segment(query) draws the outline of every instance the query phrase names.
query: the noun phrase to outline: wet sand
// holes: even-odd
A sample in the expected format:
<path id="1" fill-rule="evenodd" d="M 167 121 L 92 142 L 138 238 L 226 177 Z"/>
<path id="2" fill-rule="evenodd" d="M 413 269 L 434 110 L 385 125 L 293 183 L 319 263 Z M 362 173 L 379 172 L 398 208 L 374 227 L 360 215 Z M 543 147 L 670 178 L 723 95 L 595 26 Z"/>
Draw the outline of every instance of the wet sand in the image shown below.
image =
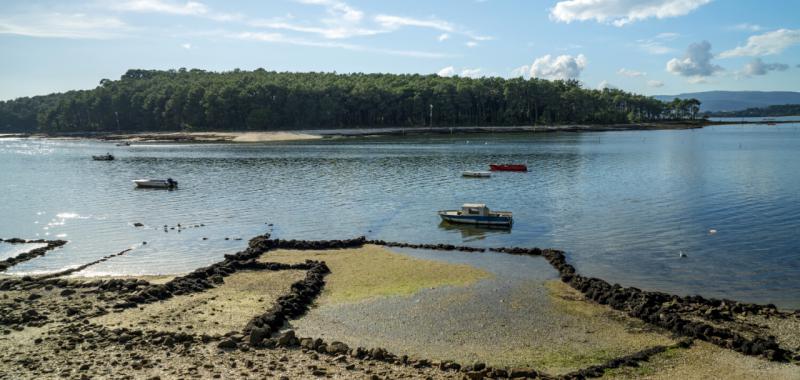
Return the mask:
<path id="1" fill-rule="evenodd" d="M 291 325 L 299 335 L 341 341 L 351 346 L 382 347 L 398 354 L 464 363 L 481 362 L 498 367 L 532 367 L 554 374 L 562 374 L 658 345 L 670 345 L 676 342 L 665 334 L 655 333 L 643 323 L 598 305 L 585 302 L 579 293 L 552 277 L 555 273 L 543 258 L 517 258 L 541 267 L 530 276 L 508 279 L 512 268 L 487 265 L 494 273 L 456 284 L 445 279 L 471 276 L 465 265 L 406 256 L 376 245 L 358 249 L 319 251 L 273 251 L 262 256 L 261 260 L 294 263 L 309 259 L 325 261 L 331 268 L 332 273 L 317 307 Z M 496 254 L 471 254 L 477 263 L 493 260 Z M 383 294 L 383 297 L 343 297 L 342 294 Z M 416 292 L 386 292 L 381 289 L 404 289 L 416 287 Z M 358 281 L 352 278 L 376 278 L 381 282 Z M 431 286 L 430 278 L 443 279 L 439 286 Z M 417 268 L 414 276 L 408 276 L 407 267 Z"/>

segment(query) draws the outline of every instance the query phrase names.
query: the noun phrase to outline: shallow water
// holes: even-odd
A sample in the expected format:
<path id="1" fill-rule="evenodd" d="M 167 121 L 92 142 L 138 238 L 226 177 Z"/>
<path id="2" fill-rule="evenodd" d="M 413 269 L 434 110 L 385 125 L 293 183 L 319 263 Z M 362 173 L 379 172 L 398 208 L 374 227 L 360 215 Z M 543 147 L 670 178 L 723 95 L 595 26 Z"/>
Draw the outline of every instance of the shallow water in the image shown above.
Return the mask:
<path id="1" fill-rule="evenodd" d="M 430 136 L 255 144 L 138 144 L 121 148 L 107 142 L 0 139 L 0 237 L 69 239 L 68 246 L 12 268 L 11 273 L 42 273 L 77 265 L 132 247 L 132 252 L 85 270 L 84 275 L 181 273 L 220 260 L 224 254 L 244 248 L 249 237 L 272 230 L 277 237 L 315 239 L 358 236 L 395 241 L 466 244 L 476 246 L 537 246 L 564 249 L 580 272 L 630 286 L 679 293 L 733 298 L 797 308 L 800 304 L 800 123 L 772 126 L 718 126 L 699 130 L 622 132 Z M 440 225 L 436 211 L 475 201 L 514 212 L 515 223 L 512 231 L 464 229 Z M 526 162 L 530 173 L 497 173 L 490 179 L 461 179 L 462 170 L 483 170 L 489 162 Z M 130 180 L 144 177 L 173 177 L 181 183 L 178 191 L 135 190 Z M 94 162 L 89 156 L 110 151 L 118 157 L 114 162 Z M 163 231 L 163 225 L 178 225 L 205 226 Z M 134 221 L 146 224 L 142 229 L 133 226 Z"/>

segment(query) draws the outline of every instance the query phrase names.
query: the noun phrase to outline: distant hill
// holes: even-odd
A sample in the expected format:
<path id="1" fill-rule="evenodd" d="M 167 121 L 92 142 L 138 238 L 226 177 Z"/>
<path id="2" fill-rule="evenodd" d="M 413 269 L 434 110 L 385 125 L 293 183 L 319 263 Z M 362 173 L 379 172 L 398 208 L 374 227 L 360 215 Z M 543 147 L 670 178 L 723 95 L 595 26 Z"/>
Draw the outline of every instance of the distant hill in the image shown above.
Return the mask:
<path id="1" fill-rule="evenodd" d="M 664 101 L 670 101 L 675 98 L 695 98 L 701 101 L 701 112 L 735 111 L 750 108 L 762 108 L 774 105 L 795 104 L 800 104 L 800 92 L 778 91 L 771 91 L 767 92 L 759 91 L 709 91 L 707 92 L 686 93 L 675 95 L 659 95 L 655 96 L 656 99 Z"/>

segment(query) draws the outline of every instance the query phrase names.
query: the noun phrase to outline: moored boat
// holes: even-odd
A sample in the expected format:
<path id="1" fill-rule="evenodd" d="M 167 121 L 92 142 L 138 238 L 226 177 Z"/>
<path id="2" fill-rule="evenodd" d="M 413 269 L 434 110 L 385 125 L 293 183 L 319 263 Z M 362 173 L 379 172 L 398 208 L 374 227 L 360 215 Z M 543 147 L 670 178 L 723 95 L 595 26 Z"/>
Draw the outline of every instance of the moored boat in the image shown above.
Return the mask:
<path id="1" fill-rule="evenodd" d="M 490 170 L 495 171 L 511 171 L 526 172 L 529 170 L 525 164 L 490 164 Z"/>
<path id="2" fill-rule="evenodd" d="M 92 158 L 93 160 L 98 161 L 111 161 L 115 159 L 115 157 L 109 153 L 108 153 L 104 155 L 93 155 Z"/>
<path id="3" fill-rule="evenodd" d="M 133 180 L 136 186 L 140 188 L 150 188 L 169 189 L 173 189 L 178 186 L 178 182 L 169 178 L 165 180 L 163 179 L 143 179 Z"/>
<path id="4" fill-rule="evenodd" d="M 447 210 L 439 211 L 438 213 L 443 221 L 453 223 L 495 226 L 510 227 L 513 223 L 513 219 L 512 212 L 506 211 L 492 211 L 484 204 L 472 204 L 468 203 L 462 205 L 461 210 Z"/>
<path id="5" fill-rule="evenodd" d="M 463 177 L 484 178 L 491 177 L 491 172 L 485 171 L 464 171 L 462 174 Z"/>

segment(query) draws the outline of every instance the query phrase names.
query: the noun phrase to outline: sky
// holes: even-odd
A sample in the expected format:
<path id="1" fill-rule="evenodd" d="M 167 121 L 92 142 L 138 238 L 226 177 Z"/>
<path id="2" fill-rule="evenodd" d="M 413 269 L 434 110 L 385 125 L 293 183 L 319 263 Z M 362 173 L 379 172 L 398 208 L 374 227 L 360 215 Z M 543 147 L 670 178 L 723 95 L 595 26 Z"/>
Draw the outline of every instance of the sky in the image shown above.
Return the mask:
<path id="1" fill-rule="evenodd" d="M 475 77 L 488 76 L 580 80 L 586 88 L 612 87 L 648 95 L 720 90 L 800 91 L 800 1 L 796 0 L 362 0 L 89 0 L 67 1 L 3 0 L 0 4 L 0 100 L 96 87 L 102 78 L 117 79 L 128 69 L 176 69 L 182 67 L 218 71 L 263 69 L 281 71 L 296 71 L 412 73 Z"/>

